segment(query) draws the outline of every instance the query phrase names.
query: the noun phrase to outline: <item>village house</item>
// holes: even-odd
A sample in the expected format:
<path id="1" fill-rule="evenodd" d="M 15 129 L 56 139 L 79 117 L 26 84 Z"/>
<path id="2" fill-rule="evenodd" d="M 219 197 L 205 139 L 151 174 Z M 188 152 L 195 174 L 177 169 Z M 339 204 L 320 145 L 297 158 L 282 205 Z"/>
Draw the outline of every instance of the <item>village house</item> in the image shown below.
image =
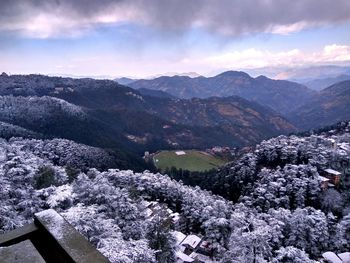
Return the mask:
<path id="1" fill-rule="evenodd" d="M 151 219 L 156 215 L 162 211 L 162 212 L 166 212 L 167 216 L 167 218 L 171 220 L 172 223 L 176 226 L 178 223 L 180 219 L 180 214 L 176 212 L 174 212 L 166 206 L 163 204 L 158 203 L 160 202 L 154 201 L 148 201 L 144 200 L 140 203 L 145 207 L 145 210 L 143 212 L 146 218 L 147 219 Z"/>
<path id="2" fill-rule="evenodd" d="M 185 247 L 186 249 L 184 250 L 189 252 L 191 251 L 194 251 L 200 243 L 201 242 L 201 238 L 196 235 L 189 235 L 182 241 L 181 245 Z"/>
<path id="3" fill-rule="evenodd" d="M 335 149 L 337 148 L 337 143 L 335 139 L 331 138 L 327 138 L 325 142 L 327 145 L 327 146 L 332 148 Z"/>
<path id="4" fill-rule="evenodd" d="M 338 186 L 340 182 L 341 174 L 341 173 L 333 169 L 329 168 L 323 171 L 322 176 L 323 176 L 327 178 L 331 180 L 329 181 L 336 186 Z"/>
<path id="5" fill-rule="evenodd" d="M 176 256 L 176 263 L 180 263 L 189 262 L 199 263 L 214 262 L 210 257 L 210 243 L 204 240 L 200 237 L 194 234 L 188 235 L 187 236 L 181 232 L 177 231 L 172 231 L 172 235 L 173 235 L 176 241 L 176 245 L 178 249 L 175 254 Z"/>
<path id="6" fill-rule="evenodd" d="M 327 177 L 321 176 L 319 174 L 318 179 L 321 183 L 321 188 L 324 192 L 325 191 L 329 188 L 335 187 L 334 186 L 334 184 L 330 183 L 330 179 L 326 178 Z"/>

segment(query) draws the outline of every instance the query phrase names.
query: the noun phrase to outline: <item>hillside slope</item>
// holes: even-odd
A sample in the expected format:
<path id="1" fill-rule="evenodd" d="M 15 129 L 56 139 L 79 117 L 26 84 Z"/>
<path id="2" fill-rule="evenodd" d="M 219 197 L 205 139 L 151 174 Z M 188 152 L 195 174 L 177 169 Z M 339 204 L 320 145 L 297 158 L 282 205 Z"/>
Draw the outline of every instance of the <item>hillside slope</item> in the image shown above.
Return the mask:
<path id="1" fill-rule="evenodd" d="M 290 120 L 298 127 L 305 130 L 310 129 L 317 128 L 335 123 L 336 122 L 342 121 L 350 119 L 350 109 L 349 105 L 350 101 L 350 81 L 346 81 L 337 83 L 321 91 L 316 97 L 305 104 L 288 115 L 288 119 Z"/>
<path id="2" fill-rule="evenodd" d="M 278 134 L 289 133 L 295 131 L 295 127 L 274 111 L 269 108 L 265 107 L 253 102 L 251 102 L 239 97 L 228 97 L 226 98 L 212 97 L 207 99 L 175 100 L 170 100 L 158 105 L 155 111 L 156 115 L 173 122 L 191 126 L 197 126 L 212 127 L 218 130 L 222 130 L 229 134 L 236 141 L 241 145 L 246 145 L 252 142 L 258 143 L 262 138 L 266 138 L 274 136 Z"/>
<path id="3" fill-rule="evenodd" d="M 237 98 L 213 98 L 197 100 L 182 100 L 156 96 L 146 96 L 132 89 L 107 80 L 77 79 L 31 75 L 25 76 L 0 76 L 0 94 L 7 100 L 18 100 L 14 108 L 22 109 L 22 113 L 12 118 L 11 124 L 17 125 L 38 132 L 74 140 L 94 146 L 105 147 L 118 147 L 140 154 L 147 150 L 152 151 L 160 149 L 185 148 L 204 148 L 216 145 L 228 145 L 232 146 L 253 144 L 263 139 L 276 135 L 293 131 L 293 126 L 273 111 L 249 101 Z M 82 113 L 83 118 L 60 113 L 66 108 L 54 106 L 58 101 Z M 40 107 L 40 112 L 27 115 L 38 107 L 31 107 L 31 100 L 35 101 Z M 42 119 L 44 123 L 40 123 L 41 113 L 46 114 L 51 113 L 51 117 Z M 3 112 L 0 120 L 10 122 Z M 36 118 L 40 119 L 35 123 Z"/>
<path id="4" fill-rule="evenodd" d="M 338 254 L 348 250 L 350 241 L 349 182 L 350 123 L 344 122 L 328 131 L 307 137 L 293 136 L 281 136 L 262 142 L 253 150 L 239 157 L 216 172 L 197 174 L 182 171 L 176 179 L 184 182 L 173 180 L 167 175 L 111 169 L 102 172 L 91 167 L 105 162 L 106 167 L 95 167 L 106 169 L 114 159 L 105 151 L 61 139 L 50 140 L 0 139 L 0 181 L 1 185 L 0 204 L 1 217 L 0 234 L 32 222 L 33 214 L 51 208 L 56 210 L 113 263 L 127 262 L 152 263 L 173 262 L 175 257 L 188 248 L 188 240 L 199 240 L 196 245 L 198 250 L 189 257 L 203 258 L 202 262 L 254 262 L 254 258 L 259 262 L 293 262 L 316 263 L 325 251 L 332 251 Z M 341 172 L 339 187 L 332 187 L 323 173 L 325 168 L 331 168 Z M 192 183 L 195 187 L 183 185 Z M 335 148 L 332 142 L 337 142 Z M 181 240 L 175 240 L 181 235 Z"/>

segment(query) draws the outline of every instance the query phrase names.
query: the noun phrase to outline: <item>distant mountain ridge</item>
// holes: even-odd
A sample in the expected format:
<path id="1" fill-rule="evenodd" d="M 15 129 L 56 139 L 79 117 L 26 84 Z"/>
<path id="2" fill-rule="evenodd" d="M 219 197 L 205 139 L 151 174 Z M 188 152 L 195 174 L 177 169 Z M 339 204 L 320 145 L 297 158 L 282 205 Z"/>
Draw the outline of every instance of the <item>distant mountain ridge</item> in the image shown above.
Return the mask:
<path id="1" fill-rule="evenodd" d="M 126 77 L 123 77 L 114 79 L 116 81 L 120 84 L 123 85 L 127 85 L 135 81 L 137 81 L 137 79 L 134 79 Z"/>
<path id="2" fill-rule="evenodd" d="M 275 77 L 277 79 L 287 79 L 292 81 L 301 82 L 307 82 L 313 80 L 313 79 L 330 78 L 336 77 L 343 74 L 348 75 L 350 74 L 350 67 L 348 66 L 325 65 L 321 65 L 319 66 L 313 66 L 309 67 L 295 68 L 287 69 L 283 71 L 278 73 Z"/>
<path id="3" fill-rule="evenodd" d="M 318 91 L 322 90 L 341 81 L 350 80 L 350 75 L 343 74 L 335 77 L 321 78 L 320 78 L 307 81 L 303 83 L 304 82 L 300 82 L 311 89 Z"/>
<path id="4" fill-rule="evenodd" d="M 246 72 L 228 71 L 212 77 L 199 77 L 193 78 L 180 76 L 166 77 L 161 77 L 150 80 L 139 80 L 129 84 L 130 87 L 137 89 L 145 88 L 148 89 L 160 90 L 169 93 L 174 96 L 181 98 L 206 98 L 214 96 L 222 97 L 237 96 L 250 100 L 269 107 L 279 112 L 284 114 L 291 111 L 310 99 L 314 96 L 315 92 L 300 84 L 288 81 L 280 80 L 275 80 L 262 76 L 255 78 L 250 77 Z"/>
<path id="5" fill-rule="evenodd" d="M 287 117 L 299 128 L 304 130 L 318 128 L 336 123 L 337 122 L 348 120 L 350 119 L 350 80 L 340 82 L 320 91 L 320 93 L 307 103 L 290 113 Z"/>

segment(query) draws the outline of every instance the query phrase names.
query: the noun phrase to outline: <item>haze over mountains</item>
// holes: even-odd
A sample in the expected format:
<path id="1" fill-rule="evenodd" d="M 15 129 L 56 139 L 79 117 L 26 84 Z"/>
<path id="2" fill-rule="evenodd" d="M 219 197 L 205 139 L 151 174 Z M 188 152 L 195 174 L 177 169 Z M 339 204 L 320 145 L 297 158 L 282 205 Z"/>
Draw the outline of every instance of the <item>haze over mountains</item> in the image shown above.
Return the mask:
<path id="1" fill-rule="evenodd" d="M 288 79 L 293 81 L 301 82 L 305 82 L 310 81 L 316 79 L 328 78 L 332 78 L 337 77 L 341 75 L 350 75 L 350 66 L 325 65 L 317 66 L 313 66 L 297 68 L 292 68 L 276 72 L 275 79 Z"/>
<path id="2" fill-rule="evenodd" d="M 350 80 L 350 75 L 347 75 L 343 74 L 338 76 L 333 77 L 323 78 L 314 79 L 304 82 L 303 84 L 309 88 L 318 91 L 320 91 L 332 85 L 342 81 L 349 80 Z"/>

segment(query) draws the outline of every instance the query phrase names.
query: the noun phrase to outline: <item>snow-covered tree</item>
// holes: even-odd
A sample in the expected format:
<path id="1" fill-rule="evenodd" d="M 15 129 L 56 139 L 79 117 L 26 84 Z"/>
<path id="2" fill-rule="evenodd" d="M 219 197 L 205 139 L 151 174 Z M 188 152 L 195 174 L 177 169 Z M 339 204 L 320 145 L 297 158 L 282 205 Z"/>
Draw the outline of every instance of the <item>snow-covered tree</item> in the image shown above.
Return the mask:
<path id="1" fill-rule="evenodd" d="M 308 255 L 302 250 L 296 248 L 292 246 L 288 246 L 290 247 L 283 247 L 276 251 L 276 256 L 273 258 L 272 263 L 316 263 L 316 261 L 310 259 Z"/>

